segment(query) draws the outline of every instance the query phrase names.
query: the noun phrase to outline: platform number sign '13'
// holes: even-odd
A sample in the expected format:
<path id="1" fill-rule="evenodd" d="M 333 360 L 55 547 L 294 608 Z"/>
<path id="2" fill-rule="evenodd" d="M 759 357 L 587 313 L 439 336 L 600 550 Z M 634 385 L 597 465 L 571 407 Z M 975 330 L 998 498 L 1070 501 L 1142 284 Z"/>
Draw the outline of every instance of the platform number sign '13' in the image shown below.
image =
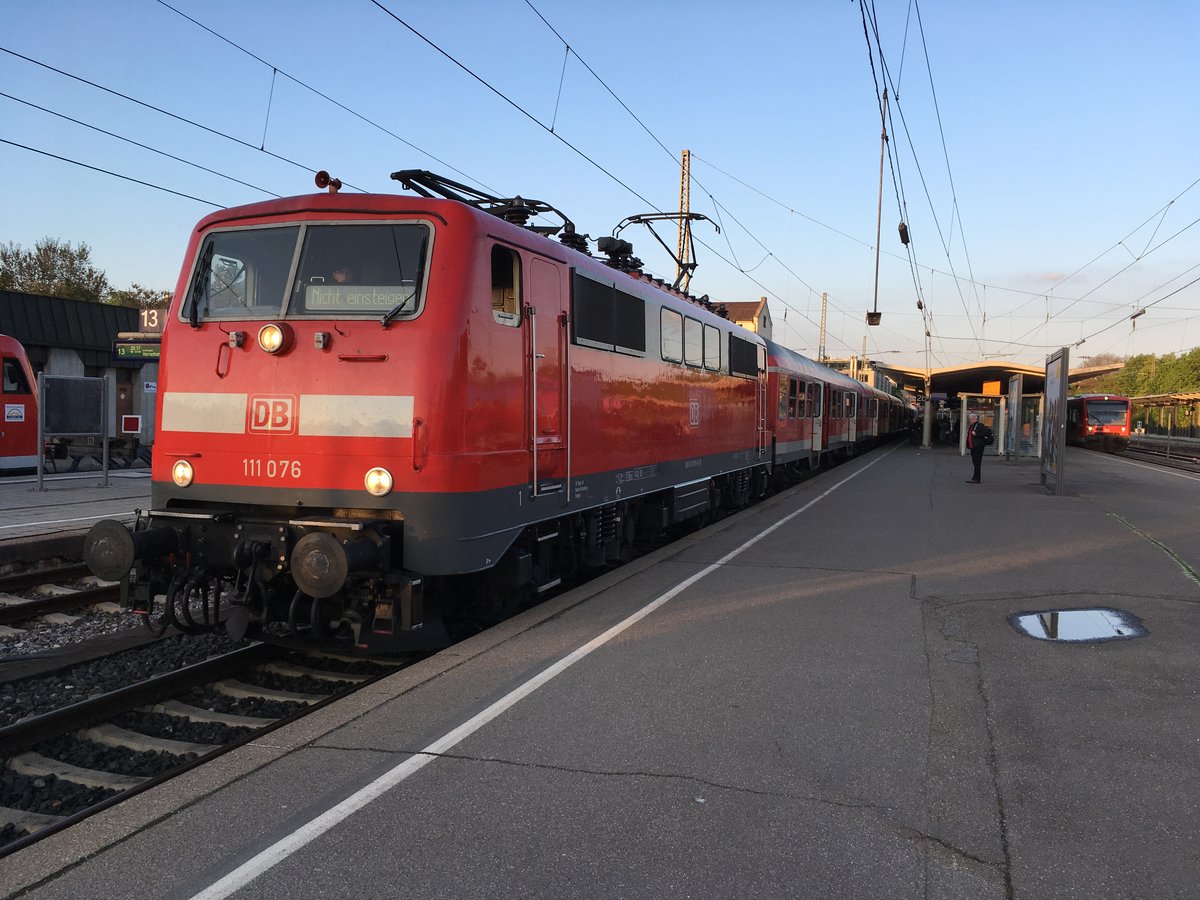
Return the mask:
<path id="1" fill-rule="evenodd" d="M 156 333 L 161 333 L 163 330 L 163 317 L 166 310 L 156 309 L 141 309 L 139 312 L 139 323 L 140 331 L 147 334 Z"/>
<path id="2" fill-rule="evenodd" d="M 247 415 L 247 430 L 252 433 L 290 434 L 295 433 L 296 423 L 295 411 L 296 405 L 296 398 L 290 395 L 278 396 L 253 395 L 248 398 Z"/>

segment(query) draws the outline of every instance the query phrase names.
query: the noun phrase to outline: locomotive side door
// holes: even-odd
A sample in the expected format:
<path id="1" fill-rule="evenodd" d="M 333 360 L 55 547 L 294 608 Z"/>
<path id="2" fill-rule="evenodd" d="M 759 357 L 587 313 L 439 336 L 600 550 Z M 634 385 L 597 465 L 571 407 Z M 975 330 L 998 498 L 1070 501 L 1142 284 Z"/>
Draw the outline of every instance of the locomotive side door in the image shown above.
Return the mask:
<path id="1" fill-rule="evenodd" d="M 531 472 L 531 492 L 533 497 L 561 494 L 564 504 L 568 495 L 566 488 L 570 473 L 569 352 L 566 305 L 567 294 L 564 270 L 550 261 L 536 257 L 528 257 L 529 265 L 524 323 L 526 338 L 528 377 L 527 420 L 530 426 Z"/>

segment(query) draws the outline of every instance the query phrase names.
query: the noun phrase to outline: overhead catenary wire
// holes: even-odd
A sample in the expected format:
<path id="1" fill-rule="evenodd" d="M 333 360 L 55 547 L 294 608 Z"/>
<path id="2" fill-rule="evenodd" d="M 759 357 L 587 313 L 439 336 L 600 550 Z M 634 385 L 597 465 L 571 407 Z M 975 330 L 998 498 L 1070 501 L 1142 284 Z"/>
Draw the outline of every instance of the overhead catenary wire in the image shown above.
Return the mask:
<path id="1" fill-rule="evenodd" d="M 205 172 L 277 198 L 282 196 L 265 188 L 242 180 L 230 175 L 111 131 L 4 92 L 0 90 L 0 96 L 29 107 L 138 147 Z"/>
<path id="2" fill-rule="evenodd" d="M 220 203 L 191 195 L 137 178 L 119 173 L 40 149 L 5 139 L 0 137 L 0 142 L 21 149 L 104 174 L 128 181 L 183 198 L 210 205 L 219 209 L 228 208 Z"/>
<path id="3" fill-rule="evenodd" d="M 199 129 L 303 170 L 313 175 L 319 170 L 268 150 L 261 149 L 251 143 L 186 117 L 138 99 L 80 76 L 4 47 L 0 45 L 0 51 L 27 62 L 144 108 Z M 363 190 L 352 185 L 346 184 L 356 190 Z"/>

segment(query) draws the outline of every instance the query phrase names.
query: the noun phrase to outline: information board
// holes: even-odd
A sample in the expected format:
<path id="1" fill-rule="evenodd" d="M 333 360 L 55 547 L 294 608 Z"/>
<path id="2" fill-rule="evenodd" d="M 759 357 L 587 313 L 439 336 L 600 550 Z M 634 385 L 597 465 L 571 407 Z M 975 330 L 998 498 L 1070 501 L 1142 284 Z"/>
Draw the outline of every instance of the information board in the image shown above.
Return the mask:
<path id="1" fill-rule="evenodd" d="M 44 437 L 84 436 L 100 436 L 106 433 L 103 420 L 105 379 L 101 378 L 76 377 L 43 375 L 42 415 Z"/>

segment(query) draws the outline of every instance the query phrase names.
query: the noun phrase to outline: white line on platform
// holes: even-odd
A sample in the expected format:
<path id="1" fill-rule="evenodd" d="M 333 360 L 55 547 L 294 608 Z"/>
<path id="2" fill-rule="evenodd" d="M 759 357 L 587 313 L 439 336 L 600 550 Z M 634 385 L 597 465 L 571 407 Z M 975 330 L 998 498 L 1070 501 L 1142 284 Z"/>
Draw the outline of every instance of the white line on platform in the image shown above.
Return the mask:
<path id="1" fill-rule="evenodd" d="M 602 646 L 691 586 L 741 554 L 749 548 L 822 500 L 894 451 L 893 447 L 806 504 L 765 529 L 725 556 L 684 580 L 650 603 L 533 677 L 488 707 L 330 809 L 264 850 L 195 896 L 191 900 L 220 900 L 235 892 L 424 767 L 596 649 Z"/>
<path id="2" fill-rule="evenodd" d="M 1124 459 L 1117 460 L 1129 465 L 1168 475 L 1187 479 L 1200 481 L 1200 476 L 1170 470 L 1162 467 L 1143 464 Z"/>
<path id="3" fill-rule="evenodd" d="M 48 520 L 0 526 L 0 531 L 9 529 L 32 528 L 43 526 L 68 524 L 109 518 L 116 519 L 129 519 L 133 518 L 133 513 L 123 513 L 121 514 L 108 514 L 53 520 Z"/>
<path id="4" fill-rule="evenodd" d="M 85 472 L 69 473 L 44 473 L 43 479 L 44 483 L 57 483 L 91 479 L 103 476 L 103 471 L 90 470 Z M 109 475 L 110 480 L 129 480 L 136 481 L 149 480 L 151 473 L 149 469 L 138 469 L 136 470 L 110 470 Z M 36 474 L 25 476 L 6 476 L 0 480 L 0 486 L 19 484 L 32 484 L 37 482 Z"/>

